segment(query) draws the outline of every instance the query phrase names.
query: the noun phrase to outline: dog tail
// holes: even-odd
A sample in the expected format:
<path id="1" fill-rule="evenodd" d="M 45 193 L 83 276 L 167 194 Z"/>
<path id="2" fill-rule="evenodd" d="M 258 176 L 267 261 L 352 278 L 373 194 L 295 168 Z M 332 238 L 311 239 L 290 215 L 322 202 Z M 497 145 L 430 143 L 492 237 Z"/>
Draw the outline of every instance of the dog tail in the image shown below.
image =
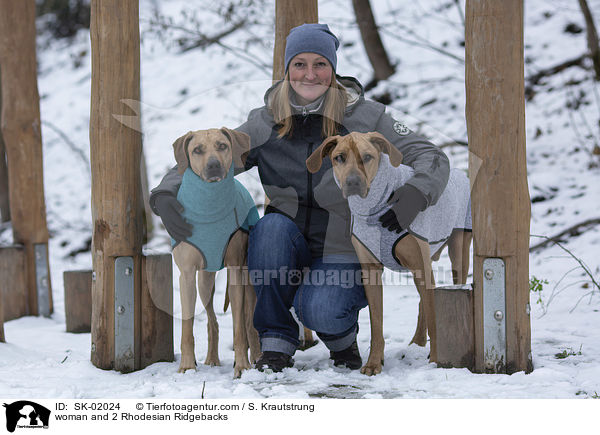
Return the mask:
<path id="1" fill-rule="evenodd" d="M 226 312 L 228 308 L 229 304 L 229 279 L 226 286 L 225 298 L 224 303 L 223 312 Z"/>

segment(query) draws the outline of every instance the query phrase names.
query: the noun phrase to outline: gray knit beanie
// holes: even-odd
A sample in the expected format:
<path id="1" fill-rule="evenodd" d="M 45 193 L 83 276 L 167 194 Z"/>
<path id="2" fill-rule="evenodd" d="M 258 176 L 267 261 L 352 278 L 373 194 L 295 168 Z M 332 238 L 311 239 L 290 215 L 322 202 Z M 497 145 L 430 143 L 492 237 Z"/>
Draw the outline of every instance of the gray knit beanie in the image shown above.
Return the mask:
<path id="1" fill-rule="evenodd" d="M 339 45 L 339 41 L 335 35 L 331 32 L 326 24 L 320 24 L 312 23 L 301 25 L 292 29 L 286 39 L 285 58 L 285 71 L 287 72 L 291 59 L 301 53 L 309 52 L 318 54 L 326 58 L 330 63 L 335 72 L 337 61 L 336 51 Z"/>

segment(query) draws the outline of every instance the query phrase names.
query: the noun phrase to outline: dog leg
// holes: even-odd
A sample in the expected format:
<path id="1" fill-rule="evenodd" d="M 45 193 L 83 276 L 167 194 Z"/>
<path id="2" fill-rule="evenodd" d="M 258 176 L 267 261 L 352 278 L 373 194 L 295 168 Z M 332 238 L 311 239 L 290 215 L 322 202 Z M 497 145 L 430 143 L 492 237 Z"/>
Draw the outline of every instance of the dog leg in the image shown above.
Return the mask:
<path id="1" fill-rule="evenodd" d="M 202 257 L 195 248 L 186 243 L 180 243 L 173 251 L 173 257 L 180 271 L 180 294 L 182 310 L 182 328 L 181 349 L 182 355 L 180 365 L 178 372 L 182 373 L 189 369 L 195 369 L 196 365 L 194 346 L 193 326 L 196 300 L 196 289 L 195 280 L 196 272 L 202 265 Z"/>
<path id="2" fill-rule="evenodd" d="M 426 344 L 427 332 L 429 332 L 430 340 L 430 361 L 434 362 L 437 361 L 437 350 L 435 317 L 434 294 L 435 283 L 432 270 L 429 245 L 425 242 L 421 240 L 409 235 L 396 244 L 395 254 L 402 264 L 412 272 L 414 281 L 420 296 L 419 309 L 419 314 L 417 322 L 417 328 L 413 337 L 410 343 L 415 343 L 423 347 Z"/>
<path id="3" fill-rule="evenodd" d="M 206 359 L 204 363 L 205 365 L 216 366 L 220 366 L 220 363 L 218 355 L 218 346 L 219 330 L 216 316 L 213 305 L 214 288 L 215 277 L 216 273 L 202 270 L 198 271 L 198 288 L 201 300 L 205 309 L 207 316 L 208 348 Z"/>
<path id="4" fill-rule="evenodd" d="M 253 320 L 256 303 L 256 294 L 254 289 L 250 283 L 249 285 L 249 278 L 247 270 L 244 270 L 245 278 L 248 284 L 245 285 L 244 302 L 244 315 L 246 328 L 247 340 L 250 350 L 250 361 L 253 365 L 259 359 L 261 355 L 259 335 L 254 327 Z"/>
<path id="5" fill-rule="evenodd" d="M 452 266 L 453 282 L 455 284 L 465 284 L 467 279 L 470 260 L 470 249 L 472 237 L 472 233 L 470 232 L 459 230 L 454 230 L 449 240 L 448 247 L 448 252 Z"/>
<path id="6" fill-rule="evenodd" d="M 383 292 L 382 285 L 379 278 L 382 272 L 382 266 L 364 247 L 364 246 L 352 236 L 352 241 L 363 271 L 363 285 L 365 289 L 365 294 L 368 302 L 371 328 L 371 333 L 370 352 L 367 362 L 361 369 L 361 373 L 371 376 L 381 373 L 383 364 L 385 341 L 383 335 Z"/>
<path id="7" fill-rule="evenodd" d="M 234 377 L 238 378 L 244 370 L 250 369 L 250 364 L 248 358 L 248 345 L 246 331 L 245 316 L 244 309 L 245 287 L 241 281 L 242 277 L 241 272 L 238 266 L 228 266 L 227 270 L 228 280 L 231 284 L 229 286 L 229 296 L 232 310 L 233 328 L 234 362 Z"/>

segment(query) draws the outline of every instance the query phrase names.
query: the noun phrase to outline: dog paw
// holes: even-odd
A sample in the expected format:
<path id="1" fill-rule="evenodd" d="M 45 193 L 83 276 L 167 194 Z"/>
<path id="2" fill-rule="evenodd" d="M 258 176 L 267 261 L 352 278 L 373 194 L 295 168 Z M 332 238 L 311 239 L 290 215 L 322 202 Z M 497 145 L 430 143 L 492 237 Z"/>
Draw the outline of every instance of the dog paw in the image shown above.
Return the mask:
<path id="1" fill-rule="evenodd" d="M 415 335 L 410 342 L 409 345 L 414 343 L 421 347 L 423 347 L 426 345 L 427 341 L 427 337 L 420 337 L 416 335 Z"/>
<path id="2" fill-rule="evenodd" d="M 382 361 L 378 364 L 379 363 L 374 363 L 368 362 L 361 368 L 360 372 L 368 376 L 373 376 L 378 374 L 382 372 L 383 361 Z"/>
<path id="3" fill-rule="evenodd" d="M 184 373 L 188 370 L 196 370 L 196 364 L 194 363 L 193 365 L 189 365 L 181 364 L 178 370 L 178 373 Z"/>
<path id="4" fill-rule="evenodd" d="M 234 378 L 240 378 L 243 372 L 243 371 L 248 370 L 251 368 L 249 362 L 244 362 L 240 363 L 236 362 L 234 364 Z"/>
<path id="5" fill-rule="evenodd" d="M 207 356 L 205 361 L 204 364 L 210 366 L 221 366 L 221 364 L 218 357 L 215 357 Z"/>

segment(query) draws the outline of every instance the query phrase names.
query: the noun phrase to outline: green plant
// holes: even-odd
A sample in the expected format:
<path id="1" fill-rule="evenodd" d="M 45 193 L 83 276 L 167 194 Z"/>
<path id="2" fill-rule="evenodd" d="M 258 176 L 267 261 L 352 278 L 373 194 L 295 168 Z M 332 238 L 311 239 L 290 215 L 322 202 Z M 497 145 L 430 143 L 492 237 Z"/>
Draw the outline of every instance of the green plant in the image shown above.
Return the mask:
<path id="1" fill-rule="evenodd" d="M 558 359 L 565 359 L 569 356 L 575 356 L 582 355 L 581 349 L 581 345 L 580 348 L 578 352 L 574 352 L 572 348 L 568 348 L 559 353 L 555 354 L 555 358 Z"/>
<path id="2" fill-rule="evenodd" d="M 532 276 L 529 281 L 530 291 L 536 294 L 537 298 L 536 303 L 541 305 L 542 308 L 545 312 L 544 300 L 543 302 L 542 295 L 543 287 L 545 284 L 549 284 L 548 280 L 542 279 Z"/>

